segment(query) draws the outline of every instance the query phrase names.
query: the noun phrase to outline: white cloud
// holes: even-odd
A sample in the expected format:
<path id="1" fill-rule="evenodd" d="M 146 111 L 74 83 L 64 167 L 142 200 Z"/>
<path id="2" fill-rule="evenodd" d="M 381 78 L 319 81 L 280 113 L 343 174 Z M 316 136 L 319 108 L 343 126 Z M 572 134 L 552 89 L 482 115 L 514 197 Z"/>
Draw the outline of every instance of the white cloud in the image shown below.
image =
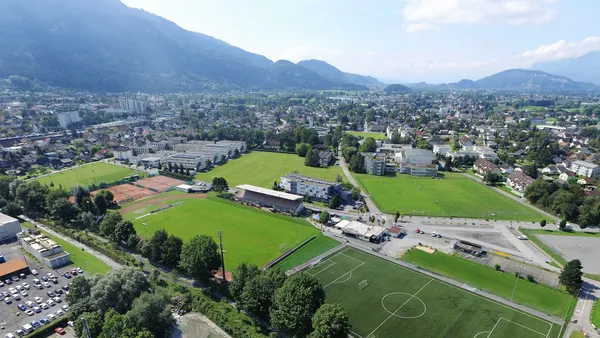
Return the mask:
<path id="1" fill-rule="evenodd" d="M 409 31 L 415 27 L 426 27 L 414 25 L 437 25 L 457 23 L 468 23 L 472 24 L 497 22 L 518 25 L 530 23 L 542 23 L 552 20 L 556 14 L 555 5 L 559 0 L 403 0 L 407 3 L 403 10 L 402 14 L 406 22 L 405 29 Z"/>
<path id="2" fill-rule="evenodd" d="M 423 31 L 436 29 L 436 26 L 433 25 L 428 23 L 422 22 L 421 23 L 417 23 L 405 24 L 404 27 L 405 30 L 410 33 Z"/>
<path id="3" fill-rule="evenodd" d="M 520 57 L 526 58 L 530 62 L 536 62 L 551 61 L 569 58 L 573 58 L 581 56 L 589 52 L 600 50 L 600 36 L 590 36 L 581 41 L 569 42 L 562 40 L 550 45 L 540 45 L 537 49 L 524 52 Z"/>
<path id="4" fill-rule="evenodd" d="M 323 48 L 315 47 L 308 45 L 300 45 L 283 50 L 279 54 L 274 60 L 288 60 L 293 62 L 297 62 L 302 60 L 311 59 L 324 60 L 329 59 L 336 56 L 340 54 L 339 50 Z"/>

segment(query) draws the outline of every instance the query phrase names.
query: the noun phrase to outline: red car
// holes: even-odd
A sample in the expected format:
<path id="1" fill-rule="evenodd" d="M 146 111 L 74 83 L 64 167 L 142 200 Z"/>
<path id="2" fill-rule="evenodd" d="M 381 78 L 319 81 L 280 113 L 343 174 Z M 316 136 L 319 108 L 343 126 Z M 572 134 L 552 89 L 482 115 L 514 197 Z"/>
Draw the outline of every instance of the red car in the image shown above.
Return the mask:
<path id="1" fill-rule="evenodd" d="M 78 274 L 76 270 L 77 269 L 74 269 L 70 271 L 71 275 L 76 276 Z"/>
<path id="2" fill-rule="evenodd" d="M 55 332 L 61 335 L 63 335 L 67 332 L 63 329 L 64 328 L 59 327 L 55 328 Z"/>

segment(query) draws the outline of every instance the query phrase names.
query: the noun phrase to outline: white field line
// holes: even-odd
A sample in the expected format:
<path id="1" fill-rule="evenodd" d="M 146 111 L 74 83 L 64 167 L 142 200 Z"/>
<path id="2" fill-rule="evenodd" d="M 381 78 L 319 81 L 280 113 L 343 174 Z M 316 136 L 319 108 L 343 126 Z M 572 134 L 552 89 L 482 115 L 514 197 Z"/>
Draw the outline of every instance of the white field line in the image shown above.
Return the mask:
<path id="1" fill-rule="evenodd" d="M 340 255 L 350 258 L 359 262 L 363 263 L 365 262 L 361 260 L 345 254 L 343 252 L 341 253 L 340 254 Z"/>
<path id="2" fill-rule="evenodd" d="M 311 273 L 307 271 L 307 273 L 311 275 L 311 276 L 315 276 L 320 273 L 337 264 L 335 262 L 328 259 L 323 262 L 327 262 L 330 263 L 330 264 L 318 271 L 314 273 Z M 313 269 L 317 267 L 317 266 L 314 267 L 310 269 Z"/>
<path id="3" fill-rule="evenodd" d="M 546 336 L 546 338 L 548 338 L 550 334 L 553 327 L 553 323 L 552 322 L 549 330 Z"/>
<path id="4" fill-rule="evenodd" d="M 487 337 L 488 338 L 489 338 L 497 326 L 499 322 L 504 318 L 500 317 L 494 326 L 490 332 L 489 330 L 489 333 Z"/>
<path id="5" fill-rule="evenodd" d="M 323 287 L 324 289 L 331 285 L 335 283 L 340 279 L 349 273 L 350 273 L 360 267 L 366 263 L 362 262 L 364 263 L 360 263 L 360 264 L 349 271 L 343 274 L 330 283 L 326 285 Z"/>
<path id="6" fill-rule="evenodd" d="M 360 338 L 364 338 L 363 337 L 355 332 L 350 330 L 350 332 L 351 334 L 356 336 Z"/>
<path id="7" fill-rule="evenodd" d="M 538 331 L 532 329 L 528 327 L 518 323 L 512 321 L 505 318 L 502 318 L 502 319 L 511 323 L 515 325 L 517 325 L 521 327 L 536 333 L 542 336 L 546 337 L 548 335 L 543 333 L 542 333 Z"/>
<path id="8" fill-rule="evenodd" d="M 431 283 L 434 279 L 430 279 L 424 286 L 415 293 L 406 301 L 391 314 L 370 333 L 370 334 L 366 336 L 369 337 L 383 325 L 392 317 L 405 305 L 411 300 L 420 292 Z"/>

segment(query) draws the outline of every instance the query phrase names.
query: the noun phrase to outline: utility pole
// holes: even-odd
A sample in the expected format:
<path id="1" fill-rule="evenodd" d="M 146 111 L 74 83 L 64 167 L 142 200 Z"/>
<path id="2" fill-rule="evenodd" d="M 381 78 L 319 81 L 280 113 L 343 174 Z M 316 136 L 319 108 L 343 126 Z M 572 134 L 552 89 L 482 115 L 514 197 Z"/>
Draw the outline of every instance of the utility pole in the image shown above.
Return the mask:
<path id="1" fill-rule="evenodd" d="M 85 317 L 82 317 L 81 320 L 82 320 L 84 333 L 86 337 L 87 338 L 91 338 L 88 327 L 86 321 Z"/>
<path id="2" fill-rule="evenodd" d="M 222 277 L 224 282 L 227 283 L 225 271 L 224 257 L 224 253 L 226 252 L 223 248 L 222 231 L 219 231 L 220 248 L 222 264 Z"/>

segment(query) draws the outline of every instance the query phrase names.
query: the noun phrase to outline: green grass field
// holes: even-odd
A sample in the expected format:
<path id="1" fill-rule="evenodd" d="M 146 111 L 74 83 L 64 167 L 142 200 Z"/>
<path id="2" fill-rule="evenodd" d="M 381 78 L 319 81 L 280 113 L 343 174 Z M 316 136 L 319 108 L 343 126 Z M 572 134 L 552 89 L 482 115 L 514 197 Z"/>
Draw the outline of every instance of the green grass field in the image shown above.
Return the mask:
<path id="1" fill-rule="evenodd" d="M 90 164 L 79 167 L 75 167 L 71 169 L 35 179 L 42 184 L 50 185 L 51 181 L 57 189 L 61 185 L 65 190 L 69 190 L 74 186 L 78 185 L 87 186 L 94 184 L 98 185 L 101 182 L 110 183 L 121 180 L 125 177 L 140 173 L 128 168 L 110 164 L 103 162 L 95 162 Z"/>
<path id="2" fill-rule="evenodd" d="M 540 221 L 543 217 L 527 206 L 517 202 L 461 174 L 453 173 L 446 173 L 446 179 L 421 178 L 407 175 L 399 175 L 395 177 L 360 174 L 355 174 L 357 181 L 373 198 L 378 207 L 385 213 L 394 213 L 398 210 L 401 214 L 423 216 L 458 217 L 526 221 Z"/>
<path id="3" fill-rule="evenodd" d="M 348 131 L 347 133 L 354 136 L 361 137 L 364 139 L 368 138 L 366 137 L 371 137 L 375 139 L 376 140 L 386 140 L 387 136 L 382 132 L 383 133 L 373 132 L 366 132 L 352 131 Z"/>
<path id="4" fill-rule="evenodd" d="M 228 161 L 228 163 L 213 169 L 208 172 L 196 175 L 196 179 L 212 182 L 213 177 L 224 177 L 231 187 L 242 184 L 249 184 L 267 188 L 271 188 L 275 181 L 280 182 L 280 177 L 295 172 L 304 175 L 331 181 L 335 180 L 336 175 L 343 175 L 339 166 L 332 166 L 328 168 L 319 168 L 309 167 L 304 165 L 304 158 L 291 154 L 287 154 L 264 152 L 254 152 L 242 155 L 240 158 Z"/>
<path id="5" fill-rule="evenodd" d="M 227 252 L 225 256 L 227 270 L 231 270 L 242 262 L 248 262 L 263 266 L 279 256 L 286 251 L 295 247 L 312 236 L 322 236 L 319 231 L 303 219 L 296 219 L 237 204 L 214 197 L 203 199 L 186 199 L 182 198 L 184 203 L 139 219 L 133 219 L 161 206 L 147 205 L 127 213 L 124 217 L 132 221 L 138 233 L 144 237 L 150 237 L 156 230 L 165 229 L 168 233 L 178 236 L 186 242 L 195 235 L 206 234 L 218 240 L 218 231 L 223 231 L 223 237 L 224 247 Z M 159 203 L 162 197 L 158 196 L 154 199 Z M 178 200 L 168 200 L 169 205 Z"/>
<path id="6" fill-rule="evenodd" d="M 62 246 L 63 250 L 69 253 L 70 257 L 72 263 L 65 267 L 80 267 L 86 271 L 90 276 L 94 274 L 105 274 L 111 270 L 109 266 L 91 254 L 78 248 L 71 244 L 42 231 L 47 236 L 53 240 L 58 244 Z M 25 222 L 20 225 L 25 228 L 34 228 L 32 224 Z"/>
<path id="7" fill-rule="evenodd" d="M 311 259 L 341 244 L 339 242 L 324 235 L 319 235 L 319 236 L 274 266 L 284 271 L 287 271 L 306 262 Z"/>
<path id="8" fill-rule="evenodd" d="M 510 300 L 516 281 L 517 285 L 514 297 L 514 302 L 560 317 L 564 316 L 573 297 L 565 292 L 528 281 L 522 278 L 517 281 L 514 275 L 497 271 L 481 264 L 458 257 L 438 252 L 430 254 L 414 249 L 404 255 L 401 259 L 415 265 L 470 285 Z"/>
<path id="9" fill-rule="evenodd" d="M 320 280 L 326 291 L 326 303 L 340 303 L 347 311 L 352 327 L 352 336 L 362 338 L 371 337 L 384 338 L 407 337 L 484 338 L 557 338 L 561 330 L 560 326 L 482 297 L 413 271 L 404 268 L 394 263 L 352 248 L 348 248 L 331 256 L 306 271 Z M 361 290 L 359 283 L 365 280 L 369 284 Z"/>

